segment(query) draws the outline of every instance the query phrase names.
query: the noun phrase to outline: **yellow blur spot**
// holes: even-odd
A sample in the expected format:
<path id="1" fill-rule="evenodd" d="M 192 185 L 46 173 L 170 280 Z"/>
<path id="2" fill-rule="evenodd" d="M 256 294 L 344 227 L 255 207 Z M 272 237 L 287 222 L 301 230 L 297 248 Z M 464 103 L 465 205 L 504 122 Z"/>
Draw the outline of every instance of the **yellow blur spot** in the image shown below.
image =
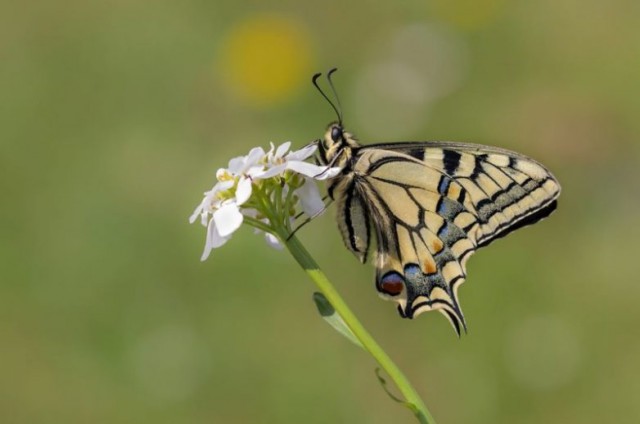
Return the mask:
<path id="1" fill-rule="evenodd" d="M 311 74 L 311 54 L 310 39 L 306 30 L 292 18 L 276 15 L 258 15 L 243 21 L 230 31 L 224 43 L 219 67 L 229 89 L 241 99 L 258 106 L 264 106 L 284 101 L 292 97 L 309 78 Z"/>
<path id="2" fill-rule="evenodd" d="M 435 0 L 433 4 L 433 10 L 440 18 L 461 29 L 469 30 L 473 30 L 481 28 L 489 24 L 495 20 L 504 7 L 506 0 Z"/>

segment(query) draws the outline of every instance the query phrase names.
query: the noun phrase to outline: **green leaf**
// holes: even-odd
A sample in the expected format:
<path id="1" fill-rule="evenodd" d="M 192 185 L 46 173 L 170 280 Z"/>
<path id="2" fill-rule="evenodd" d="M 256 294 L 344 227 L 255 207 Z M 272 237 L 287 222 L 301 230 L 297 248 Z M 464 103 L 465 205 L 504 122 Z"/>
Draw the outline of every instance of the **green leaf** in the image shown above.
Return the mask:
<path id="1" fill-rule="evenodd" d="M 358 346 L 364 349 L 363 345 L 360 342 L 338 313 L 336 313 L 335 309 L 323 294 L 319 292 L 313 292 L 313 300 L 322 318 L 339 333 Z"/>

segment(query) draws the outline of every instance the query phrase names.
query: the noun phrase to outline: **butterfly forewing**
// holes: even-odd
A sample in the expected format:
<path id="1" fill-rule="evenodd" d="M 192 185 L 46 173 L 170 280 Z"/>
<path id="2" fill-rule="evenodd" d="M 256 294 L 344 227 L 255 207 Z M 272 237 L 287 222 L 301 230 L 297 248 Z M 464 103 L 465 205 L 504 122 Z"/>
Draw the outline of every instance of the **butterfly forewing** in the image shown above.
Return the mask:
<path id="1" fill-rule="evenodd" d="M 560 190 L 557 180 L 541 165 L 529 158 L 506 150 L 465 143 L 425 142 L 372 145 L 358 148 L 354 153 L 349 171 L 336 185 L 339 226 L 346 245 L 364 262 L 369 246 L 369 233 L 372 226 L 377 239 L 376 286 L 380 294 L 397 302 L 402 316 L 411 318 L 427 310 L 439 310 L 448 318 L 458 333 L 466 325 L 457 298 L 457 289 L 466 277 L 465 262 L 477 249 L 521 226 L 535 222 L 551 213 Z"/>

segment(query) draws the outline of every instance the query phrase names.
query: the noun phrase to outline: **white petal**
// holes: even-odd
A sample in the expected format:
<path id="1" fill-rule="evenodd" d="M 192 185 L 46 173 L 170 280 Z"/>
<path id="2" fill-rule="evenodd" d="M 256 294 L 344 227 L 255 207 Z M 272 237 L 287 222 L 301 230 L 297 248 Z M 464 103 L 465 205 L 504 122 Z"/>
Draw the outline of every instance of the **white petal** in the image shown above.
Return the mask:
<path id="1" fill-rule="evenodd" d="M 333 178 L 339 174 L 342 170 L 342 168 L 338 167 L 330 167 L 332 168 L 327 167 L 326 169 L 322 171 L 319 175 L 315 176 L 316 181 L 317 180 L 325 180 Z"/>
<path id="2" fill-rule="evenodd" d="M 206 210 L 201 213 L 201 225 L 205 227 L 207 227 L 209 212 L 207 212 Z"/>
<path id="3" fill-rule="evenodd" d="M 287 156 L 287 160 L 299 161 L 303 161 L 313 155 L 317 149 L 316 143 L 310 144 L 295 152 L 290 152 Z"/>
<path id="4" fill-rule="evenodd" d="M 207 230 L 205 245 L 204 250 L 201 257 L 201 261 L 203 261 L 207 259 L 210 253 L 213 248 L 211 240 L 212 240 L 213 236 L 213 232 L 215 232 L 215 225 L 213 221 L 213 219 L 212 218 L 209 222 Z"/>
<path id="5" fill-rule="evenodd" d="M 237 175 L 241 170 L 246 160 L 246 156 L 240 156 L 231 159 L 228 164 L 228 168 L 227 171 L 233 175 Z M 224 170 L 222 167 L 218 172 L 220 172 Z"/>
<path id="6" fill-rule="evenodd" d="M 265 160 L 267 163 L 271 163 L 273 160 L 275 149 L 273 142 L 270 142 L 270 147 L 269 151 L 265 153 Z"/>
<path id="7" fill-rule="evenodd" d="M 226 203 L 212 215 L 218 232 L 223 237 L 228 237 L 239 228 L 243 221 L 243 216 L 239 211 L 238 206 L 234 203 Z"/>
<path id="8" fill-rule="evenodd" d="M 194 223 L 198 216 L 202 213 L 203 209 L 203 204 L 201 203 L 194 211 L 190 217 L 189 219 L 189 223 L 192 224 Z"/>
<path id="9" fill-rule="evenodd" d="M 298 161 L 289 161 L 287 164 L 287 168 L 296 172 L 315 179 L 322 180 L 329 178 L 326 174 L 328 174 L 332 168 L 328 168 L 325 166 L 320 166 L 306 162 Z M 338 170 L 341 168 L 337 168 Z"/>
<path id="10" fill-rule="evenodd" d="M 241 205 L 245 203 L 250 197 L 252 192 L 252 183 L 251 179 L 243 176 L 239 180 L 238 185 L 236 189 L 236 201 L 237 205 Z"/>
<path id="11" fill-rule="evenodd" d="M 254 178 L 259 178 L 264 179 L 273 177 L 281 174 L 286 170 L 287 166 L 286 164 L 281 164 L 272 167 L 266 170 L 265 171 L 254 176 Z"/>
<path id="12" fill-rule="evenodd" d="M 280 242 L 278 238 L 272 234 L 270 233 L 265 233 L 265 239 L 268 244 L 272 247 L 278 250 L 282 250 L 284 247 Z"/>
<path id="13" fill-rule="evenodd" d="M 260 166 L 254 166 L 248 169 L 245 174 L 252 178 L 260 178 L 265 169 L 266 168 L 262 165 L 258 165 Z"/>
<path id="14" fill-rule="evenodd" d="M 318 215 L 325 209 L 325 206 L 317 186 L 314 180 L 310 178 L 305 178 L 305 182 L 296 192 L 300 199 L 302 208 L 307 215 L 311 217 Z"/>
<path id="15" fill-rule="evenodd" d="M 231 237 L 223 237 L 219 232 L 218 228 L 214 225 L 214 230 L 212 235 L 211 242 L 212 248 L 218 248 L 225 244 L 230 238 Z"/>
<path id="16" fill-rule="evenodd" d="M 229 161 L 228 169 L 227 171 L 233 175 L 237 176 L 243 173 L 250 167 L 255 165 L 260 160 L 266 155 L 264 151 L 261 147 L 257 147 L 252 149 L 247 156 L 241 156 L 234 158 Z"/>
<path id="17" fill-rule="evenodd" d="M 214 194 L 220 191 L 220 187 L 221 183 L 218 181 L 212 188 L 211 190 L 206 191 L 203 193 L 206 199 L 207 198 L 212 198 Z"/>
<path id="18" fill-rule="evenodd" d="M 289 149 L 291 145 L 291 141 L 287 141 L 279 146 L 276 151 L 275 156 L 275 158 L 281 158 L 286 154 Z"/>
<path id="19" fill-rule="evenodd" d="M 213 219 L 211 219 L 208 225 L 205 246 L 203 253 L 201 257 L 201 262 L 207 259 L 212 249 L 217 248 L 225 244 L 229 237 L 222 237 L 217 230 L 215 223 Z"/>
<path id="20" fill-rule="evenodd" d="M 247 156 L 244 168 L 242 172 L 244 172 L 252 166 L 256 165 L 261 159 L 265 157 L 265 153 L 263 149 L 261 147 L 257 147 L 252 149 L 251 150 Z"/>
<path id="21" fill-rule="evenodd" d="M 217 192 L 217 188 L 221 184 L 219 183 L 214 186 L 214 188 L 209 191 L 204 193 L 205 196 L 200 204 L 194 211 L 190 217 L 188 222 L 194 223 L 198 215 L 202 215 L 203 217 L 207 216 L 212 204 L 213 198 Z M 206 218 L 203 223 L 204 226 L 207 226 Z"/>
<path id="22" fill-rule="evenodd" d="M 214 193 L 224 191 L 234 186 L 234 181 L 232 180 L 224 180 L 226 181 L 221 181 L 216 184 L 211 192 Z"/>

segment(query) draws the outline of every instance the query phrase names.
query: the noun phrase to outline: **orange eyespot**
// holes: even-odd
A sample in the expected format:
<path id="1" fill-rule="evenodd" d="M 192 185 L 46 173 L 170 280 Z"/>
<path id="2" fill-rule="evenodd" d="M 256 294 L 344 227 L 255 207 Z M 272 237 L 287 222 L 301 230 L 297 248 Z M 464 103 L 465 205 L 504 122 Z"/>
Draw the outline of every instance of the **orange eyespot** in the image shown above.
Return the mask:
<path id="1" fill-rule="evenodd" d="M 378 283 L 378 290 L 383 293 L 394 296 L 401 294 L 404 288 L 404 279 L 401 275 L 396 272 L 390 272 L 381 278 Z"/>

